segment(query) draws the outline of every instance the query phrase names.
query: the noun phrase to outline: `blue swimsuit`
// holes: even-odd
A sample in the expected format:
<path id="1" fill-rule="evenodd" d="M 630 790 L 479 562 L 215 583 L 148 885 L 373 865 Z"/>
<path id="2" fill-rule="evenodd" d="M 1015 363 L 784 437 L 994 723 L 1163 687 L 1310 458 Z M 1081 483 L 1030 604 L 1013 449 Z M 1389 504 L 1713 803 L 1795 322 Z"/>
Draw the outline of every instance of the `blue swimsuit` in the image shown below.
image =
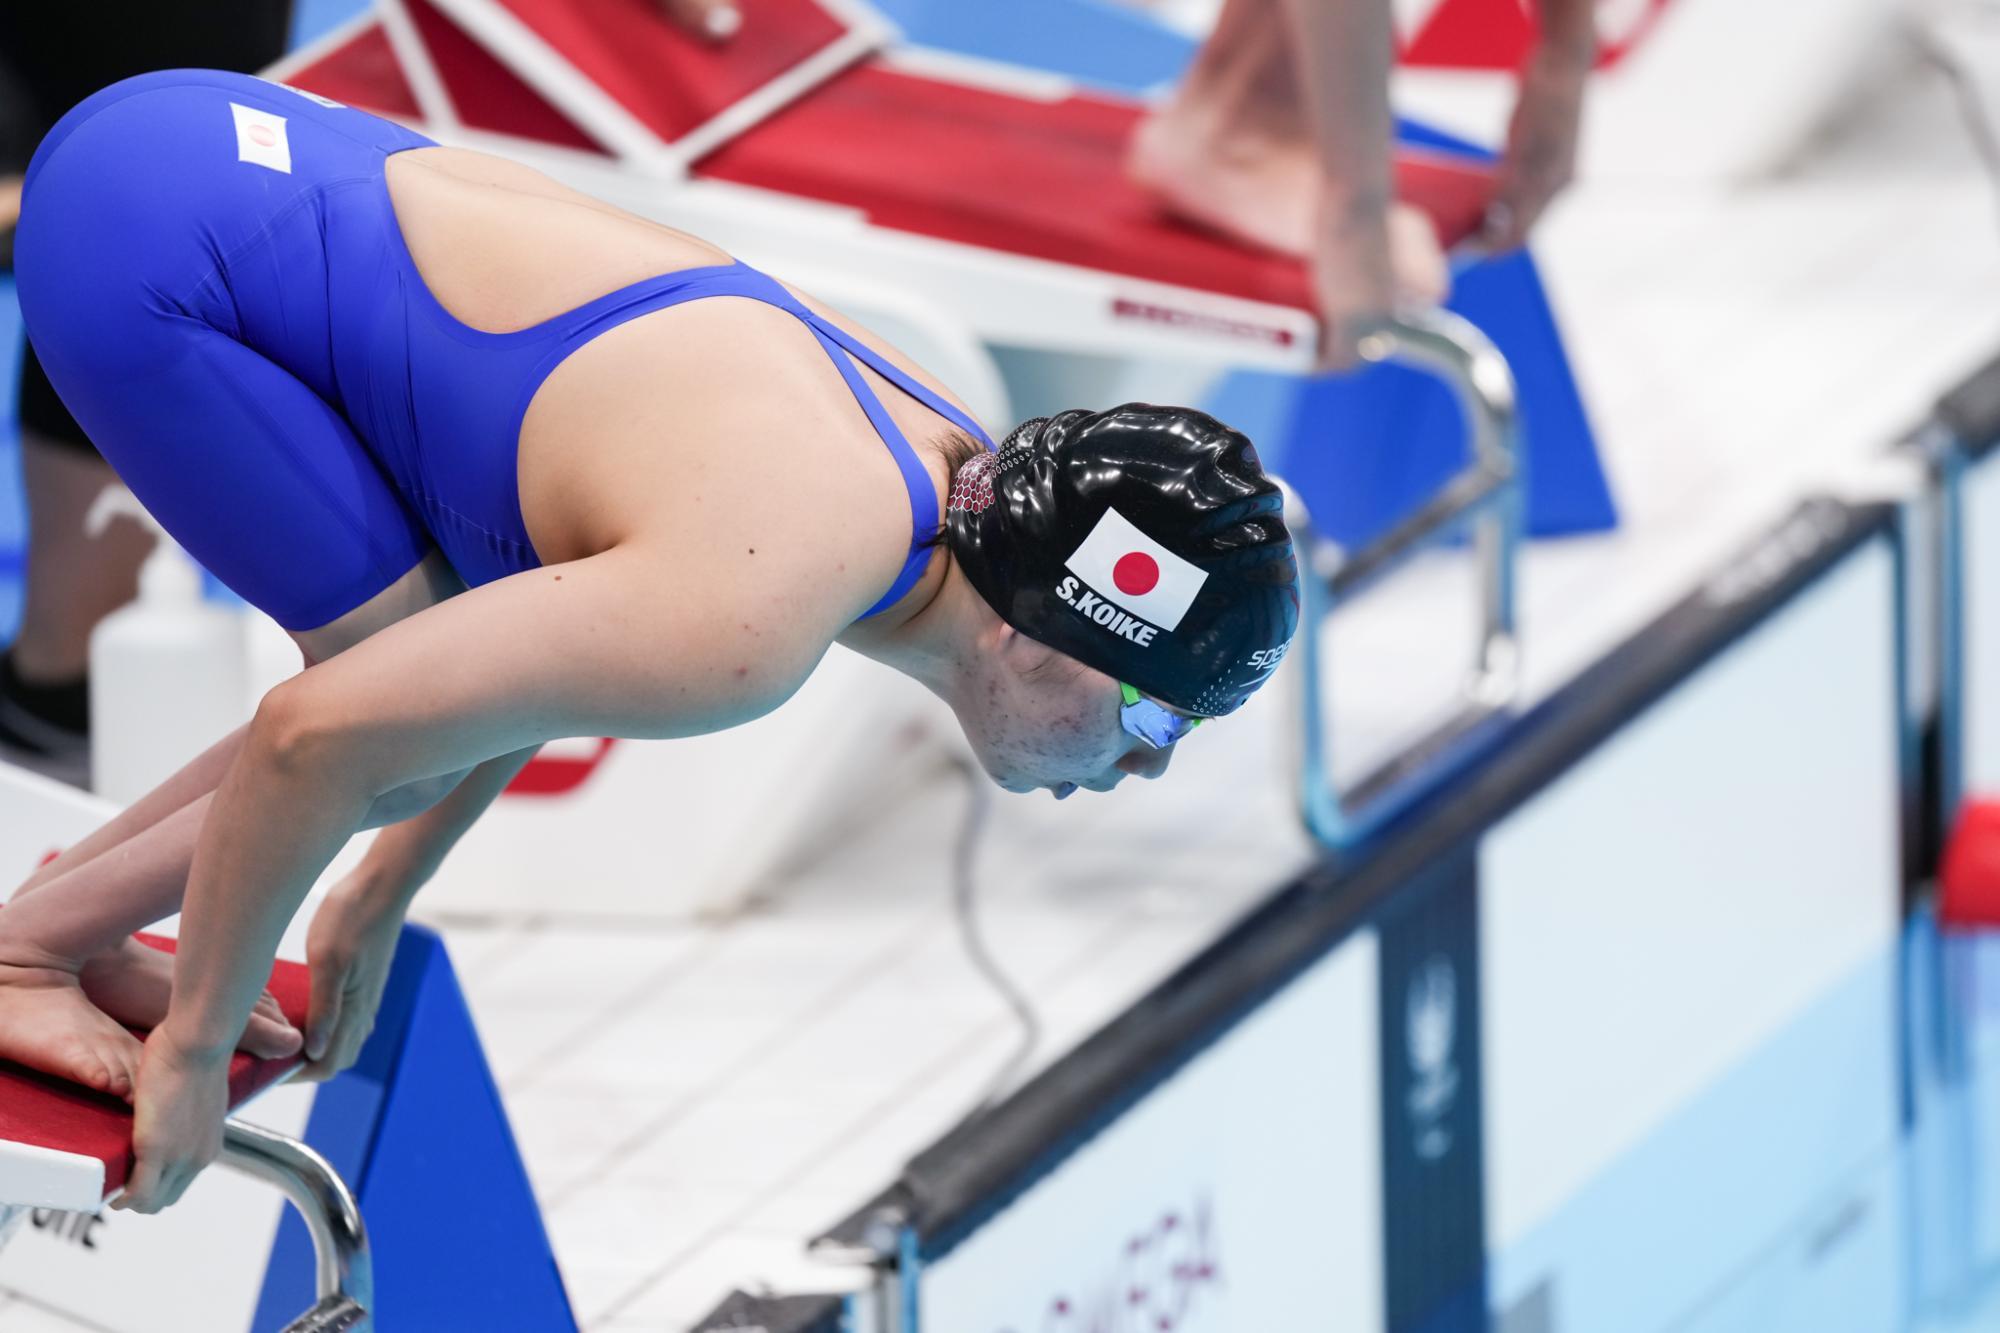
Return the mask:
<path id="1" fill-rule="evenodd" d="M 138 498 L 203 565 L 290 630 L 316 628 L 368 601 L 437 547 L 471 587 L 539 565 L 521 515 L 515 465 L 521 420 L 537 387 L 563 359 L 592 338 L 643 314 L 706 296 L 751 297 L 792 313 L 813 331 L 899 464 L 909 493 L 914 537 L 903 571 L 867 615 L 891 606 L 921 575 L 940 516 L 930 477 L 855 364 L 857 360 L 991 448 L 977 424 L 798 301 L 767 275 L 740 263 L 673 272 L 615 291 L 541 324 L 505 334 L 474 330 L 452 317 L 426 288 L 402 240 L 383 176 L 386 157 L 433 141 L 382 119 L 249 76 L 180 69 L 115 83 L 76 106 L 46 138 L 28 169 L 15 259 L 25 327 L 63 400 Z"/>

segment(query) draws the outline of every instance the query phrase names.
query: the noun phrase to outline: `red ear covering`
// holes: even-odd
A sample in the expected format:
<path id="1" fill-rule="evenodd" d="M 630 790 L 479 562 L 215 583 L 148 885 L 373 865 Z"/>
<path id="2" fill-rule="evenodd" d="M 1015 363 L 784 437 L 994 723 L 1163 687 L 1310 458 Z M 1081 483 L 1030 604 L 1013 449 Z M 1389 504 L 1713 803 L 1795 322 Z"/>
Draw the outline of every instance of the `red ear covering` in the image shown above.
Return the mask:
<path id="1" fill-rule="evenodd" d="M 1974 800 L 1966 802 L 1945 848 L 1939 875 L 1941 889 L 1939 909 L 1940 923 L 1952 928 L 1988 928 L 2000 926 L 2000 800 Z"/>

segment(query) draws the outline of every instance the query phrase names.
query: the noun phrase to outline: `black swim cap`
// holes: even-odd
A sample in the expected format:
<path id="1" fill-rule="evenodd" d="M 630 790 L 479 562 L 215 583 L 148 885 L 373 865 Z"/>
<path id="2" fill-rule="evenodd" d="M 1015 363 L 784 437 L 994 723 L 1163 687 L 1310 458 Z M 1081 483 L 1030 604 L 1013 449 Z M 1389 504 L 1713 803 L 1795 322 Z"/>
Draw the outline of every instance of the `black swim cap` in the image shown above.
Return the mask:
<path id="1" fill-rule="evenodd" d="M 1234 711 L 1269 676 L 1289 647 L 1299 612 L 1298 574 L 1278 486 L 1264 474 L 1249 439 L 1198 410 L 1133 403 L 1103 412 L 1073 410 L 1027 421 L 1010 433 L 997 452 L 968 461 L 954 479 L 945 517 L 950 551 L 968 578 L 1001 617 L 1022 633 L 1188 713 L 1214 717 Z"/>

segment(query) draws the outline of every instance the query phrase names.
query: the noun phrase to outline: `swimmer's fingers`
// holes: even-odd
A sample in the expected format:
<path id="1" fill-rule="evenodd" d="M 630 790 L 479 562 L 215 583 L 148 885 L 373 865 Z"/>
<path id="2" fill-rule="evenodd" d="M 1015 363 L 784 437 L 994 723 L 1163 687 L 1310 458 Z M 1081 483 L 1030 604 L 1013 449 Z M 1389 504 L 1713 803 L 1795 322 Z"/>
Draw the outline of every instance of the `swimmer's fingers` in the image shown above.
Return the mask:
<path id="1" fill-rule="evenodd" d="M 136 1161 L 125 1190 L 113 1207 L 152 1214 L 172 1205 L 206 1166 L 220 1154 L 223 1122 L 228 1106 L 228 1053 L 198 1053 L 181 1050 L 163 1029 L 156 1029 L 146 1042 L 134 1110 L 133 1143 Z"/>
<path id="2" fill-rule="evenodd" d="M 658 0 L 660 7 L 673 22 L 683 30 L 714 43 L 726 42 L 736 34 L 742 25 L 742 15 L 734 0 Z"/>
<path id="3" fill-rule="evenodd" d="M 332 1078 L 353 1065 L 373 1030 L 381 995 L 381 984 L 351 970 L 339 982 L 339 992 L 328 1004 L 324 1029 L 315 1029 L 314 1039 L 319 1053 L 296 1077 L 297 1082 L 320 1082 Z"/>
<path id="4" fill-rule="evenodd" d="M 1536 57 L 1527 68 L 1512 118 L 1493 199 L 1488 208 L 1478 244 L 1493 252 L 1506 251 L 1523 245 L 1549 203 L 1569 184 L 1574 176 L 1587 68 L 1570 62 Z"/>
<path id="5" fill-rule="evenodd" d="M 401 929 L 401 912 L 375 907 L 360 893 L 342 889 L 324 902 L 308 934 L 310 994 L 305 1053 L 310 1063 L 299 1077 L 304 1081 L 324 1081 L 354 1064 L 373 1029 Z"/>
<path id="6" fill-rule="evenodd" d="M 332 1039 L 339 1026 L 343 999 L 346 992 L 347 961 L 327 954 L 316 954 L 311 961 L 309 998 L 304 1053 L 307 1060 L 316 1066 L 332 1045 Z"/>

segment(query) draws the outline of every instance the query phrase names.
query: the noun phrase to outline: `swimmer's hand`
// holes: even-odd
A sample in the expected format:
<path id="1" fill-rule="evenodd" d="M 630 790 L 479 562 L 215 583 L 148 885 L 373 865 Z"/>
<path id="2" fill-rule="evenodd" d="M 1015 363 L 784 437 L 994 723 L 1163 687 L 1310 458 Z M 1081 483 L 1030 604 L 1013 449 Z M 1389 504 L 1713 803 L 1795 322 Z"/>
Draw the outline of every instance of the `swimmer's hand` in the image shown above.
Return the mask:
<path id="1" fill-rule="evenodd" d="M 197 1051 L 177 1044 L 168 1025 L 164 1024 L 148 1036 L 143 1053 L 134 1108 L 133 1142 L 137 1161 L 125 1189 L 111 1207 L 152 1214 L 175 1204 L 199 1173 L 219 1155 L 228 1103 L 229 1050 Z"/>
<path id="2" fill-rule="evenodd" d="M 734 0 L 658 0 L 660 7 L 675 24 L 690 33 L 710 42 L 720 44 L 732 38 L 742 27 L 742 15 Z"/>
<path id="3" fill-rule="evenodd" d="M 298 1077 L 303 1081 L 323 1081 L 352 1066 L 372 1031 L 404 919 L 399 895 L 373 892 L 365 879 L 350 877 L 330 892 L 315 915 L 308 932 L 307 955 L 311 975 L 305 1053 L 310 1063 Z"/>
<path id="4" fill-rule="evenodd" d="M 1589 49 L 1545 46 L 1539 47 L 1524 70 L 1493 197 L 1478 242 L 1481 248 L 1497 253 L 1522 246 L 1550 202 L 1571 182 L 1575 172 L 1582 104 L 1590 62 Z"/>

